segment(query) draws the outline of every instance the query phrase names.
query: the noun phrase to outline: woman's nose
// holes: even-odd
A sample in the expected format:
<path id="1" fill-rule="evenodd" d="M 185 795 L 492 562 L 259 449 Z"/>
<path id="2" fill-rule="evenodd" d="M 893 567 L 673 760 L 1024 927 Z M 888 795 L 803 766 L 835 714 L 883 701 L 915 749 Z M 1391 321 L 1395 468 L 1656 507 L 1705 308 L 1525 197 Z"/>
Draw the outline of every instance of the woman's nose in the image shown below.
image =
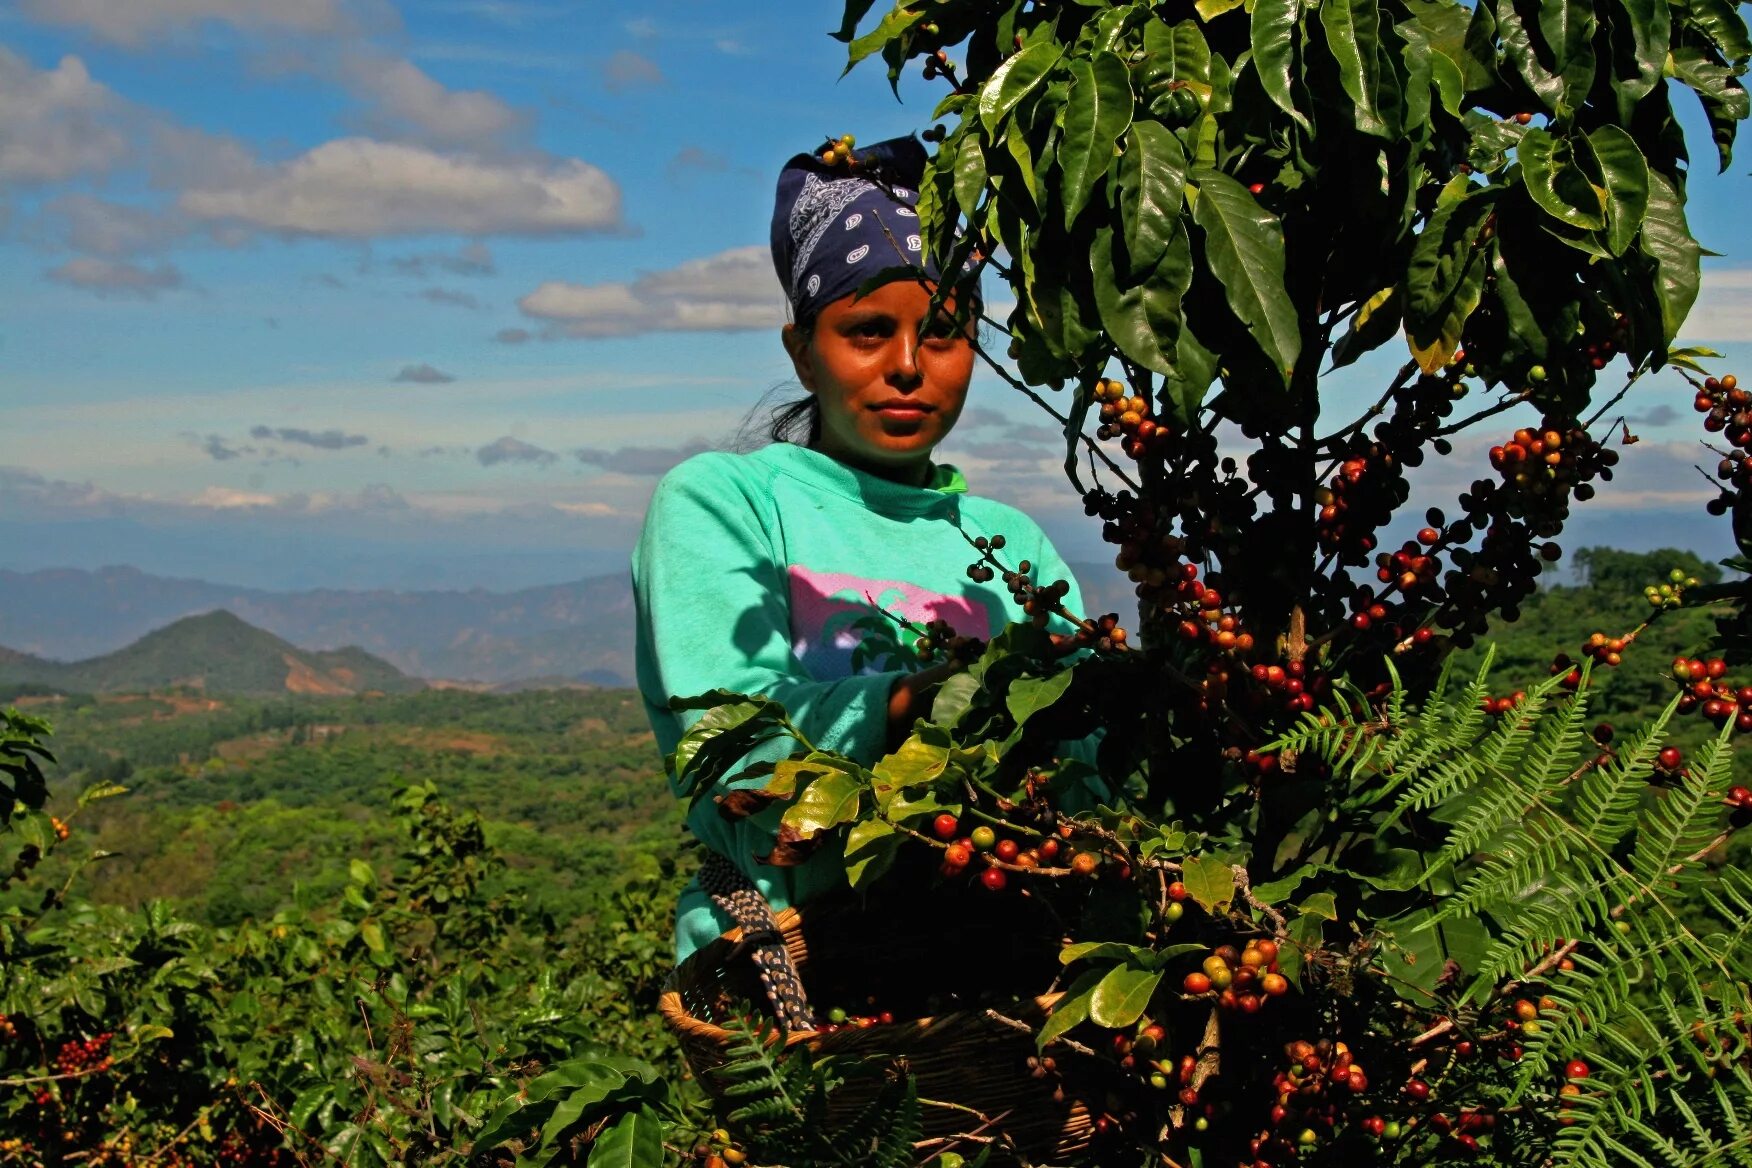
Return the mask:
<path id="1" fill-rule="evenodd" d="M 897 331 L 891 349 L 893 356 L 886 380 L 897 389 L 915 389 L 923 382 L 918 360 L 918 337 L 908 330 L 902 329 Z"/>

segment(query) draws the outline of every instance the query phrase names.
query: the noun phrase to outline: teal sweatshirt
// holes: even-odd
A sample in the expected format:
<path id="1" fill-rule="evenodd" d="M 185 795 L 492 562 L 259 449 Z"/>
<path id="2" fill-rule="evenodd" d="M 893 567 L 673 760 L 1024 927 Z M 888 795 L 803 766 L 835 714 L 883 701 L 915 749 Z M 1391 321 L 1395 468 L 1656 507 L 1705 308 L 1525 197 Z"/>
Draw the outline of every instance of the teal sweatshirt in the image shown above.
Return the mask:
<path id="1" fill-rule="evenodd" d="M 746 455 L 711 453 L 695 456 L 670 471 L 656 488 L 631 564 L 637 609 L 637 679 L 660 750 L 667 756 L 701 711 L 671 711 L 667 700 L 720 688 L 773 698 L 815 745 L 872 764 L 885 752 L 889 692 L 896 679 L 919 665 L 902 657 L 896 628 L 877 608 L 914 622 L 945 619 L 961 634 L 988 638 L 1023 615 L 999 579 L 986 585 L 969 581 L 965 568 L 978 557 L 968 539 L 1002 534 L 1006 566 L 1029 559 L 1037 581 L 1069 580 L 1068 611 L 1083 612 L 1074 577 L 1035 523 L 1011 506 L 969 494 L 961 474 L 949 465 L 934 466 L 929 487 L 906 486 L 867 474 L 800 446 L 778 443 Z M 708 797 L 689 814 L 688 826 L 706 846 L 732 860 L 761 889 L 775 910 L 800 905 L 844 882 L 843 856 L 825 848 L 799 867 L 767 867 L 754 858 L 771 851 L 782 806 L 737 822 L 726 821 Z M 680 897 L 675 937 L 678 962 L 731 926 L 695 881 Z M 788 757 L 798 744 L 786 737 L 754 748 L 743 763 Z M 765 782 L 731 776 L 718 784 L 718 791 Z"/>

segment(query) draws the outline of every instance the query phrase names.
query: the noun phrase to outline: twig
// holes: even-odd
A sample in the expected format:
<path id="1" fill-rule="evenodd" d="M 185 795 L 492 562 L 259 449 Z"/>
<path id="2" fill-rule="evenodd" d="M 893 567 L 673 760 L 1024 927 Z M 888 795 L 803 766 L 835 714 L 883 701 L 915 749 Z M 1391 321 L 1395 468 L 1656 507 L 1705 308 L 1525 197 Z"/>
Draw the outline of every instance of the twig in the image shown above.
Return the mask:
<path id="1" fill-rule="evenodd" d="M 983 1015 L 989 1020 L 1020 1032 L 1032 1035 L 1037 1033 L 1034 1029 L 1022 1021 L 1000 1014 L 994 1009 L 987 1008 Z M 1093 1057 L 1097 1053 L 1084 1044 L 1064 1036 L 1053 1038 L 1054 1043 L 1062 1044 L 1077 1053 Z"/>
<path id="2" fill-rule="evenodd" d="M 1431 431 L 1431 437 L 1440 437 L 1457 433 L 1476 422 L 1506 411 L 1531 398 L 1533 390 L 1525 389 L 1502 400 L 1459 421 L 1448 426 Z"/>
<path id="3" fill-rule="evenodd" d="M 1362 430 L 1368 422 L 1384 413 L 1386 405 L 1392 400 L 1393 396 L 1407 384 L 1420 367 L 1414 359 L 1402 366 L 1389 386 L 1377 402 L 1366 410 L 1358 419 L 1334 433 L 1316 441 L 1316 449 L 1329 448 L 1351 434 Z"/>
<path id="4" fill-rule="evenodd" d="M 974 350 L 998 376 L 1014 389 L 1023 394 L 1045 411 L 1063 426 L 1069 426 L 1069 418 L 1058 411 L 1031 387 L 1013 375 L 993 358 L 983 347 L 975 343 Z M 1092 437 L 1080 432 L 1075 436 L 1085 444 L 1093 456 L 1098 457 L 1111 472 L 1135 492 L 1141 492 L 1142 488 L 1108 455 Z M 982 314 L 980 319 L 1001 328 L 1002 324 Z"/>
<path id="5" fill-rule="evenodd" d="M 1646 361 L 1629 375 L 1620 390 L 1583 423 L 1583 429 L 1589 429 L 1605 414 L 1624 398 L 1637 381 L 1651 368 L 1650 361 Z"/>
<path id="6" fill-rule="evenodd" d="M 1237 889 L 1250 906 L 1264 914 L 1273 924 L 1278 935 L 1283 936 L 1287 934 L 1287 921 L 1277 909 L 1256 897 L 1252 891 L 1248 874 L 1244 865 L 1236 864 L 1231 867 Z"/>

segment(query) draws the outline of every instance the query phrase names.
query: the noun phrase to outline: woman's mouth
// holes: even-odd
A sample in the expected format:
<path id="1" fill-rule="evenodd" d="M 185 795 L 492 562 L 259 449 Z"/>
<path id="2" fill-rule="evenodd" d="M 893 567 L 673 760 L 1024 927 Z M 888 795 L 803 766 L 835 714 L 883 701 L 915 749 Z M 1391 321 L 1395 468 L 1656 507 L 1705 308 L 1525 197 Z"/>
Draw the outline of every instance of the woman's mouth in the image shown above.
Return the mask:
<path id="1" fill-rule="evenodd" d="M 897 398 L 874 403 L 869 408 L 884 418 L 900 421 L 919 421 L 934 411 L 935 407 L 913 399 Z"/>

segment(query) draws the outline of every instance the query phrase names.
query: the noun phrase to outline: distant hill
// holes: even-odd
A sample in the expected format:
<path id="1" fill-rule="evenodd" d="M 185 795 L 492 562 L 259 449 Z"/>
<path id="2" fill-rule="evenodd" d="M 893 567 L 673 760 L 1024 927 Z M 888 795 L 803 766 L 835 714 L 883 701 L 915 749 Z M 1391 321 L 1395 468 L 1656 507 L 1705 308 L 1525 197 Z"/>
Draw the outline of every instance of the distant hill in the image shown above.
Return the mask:
<path id="1" fill-rule="evenodd" d="M 150 575 L 130 567 L 107 567 L 99 570 L 55 569 L 25 573 L 0 569 L 0 644 L 35 655 L 69 659 L 108 654 L 179 618 L 220 608 L 297 645 L 327 650 L 354 644 L 412 676 L 498 684 L 536 677 L 558 677 L 570 682 L 610 686 L 629 684 L 633 674 L 633 605 L 629 580 L 623 573 L 499 594 L 482 589 L 409 592 L 322 590 L 278 592 Z"/>
<path id="2" fill-rule="evenodd" d="M 326 651 L 306 651 L 251 625 L 225 610 L 179 619 L 112 653 L 66 663 L 0 647 L 0 684 L 35 684 L 86 693 L 137 692 L 183 686 L 224 694 L 267 694 L 290 693 L 342 695 L 373 691 L 398 692 L 422 688 L 424 683 L 400 673 L 394 666 L 354 646 Z"/>
<path id="3" fill-rule="evenodd" d="M 296 645 L 326 650 L 355 645 L 408 675 L 498 687 L 542 679 L 546 684 L 629 685 L 633 677 L 634 608 L 629 577 L 619 574 L 503 593 L 481 589 L 417 592 L 322 590 L 280 592 L 233 587 L 200 580 L 153 576 L 128 566 L 96 570 L 54 569 L 25 573 L 0 569 L 0 644 L 39 657 L 79 659 L 113 652 L 182 617 L 221 609 Z M 1129 620 L 1137 605 L 1129 582 L 1109 566 L 1073 565 L 1092 615 L 1115 610 Z"/>

